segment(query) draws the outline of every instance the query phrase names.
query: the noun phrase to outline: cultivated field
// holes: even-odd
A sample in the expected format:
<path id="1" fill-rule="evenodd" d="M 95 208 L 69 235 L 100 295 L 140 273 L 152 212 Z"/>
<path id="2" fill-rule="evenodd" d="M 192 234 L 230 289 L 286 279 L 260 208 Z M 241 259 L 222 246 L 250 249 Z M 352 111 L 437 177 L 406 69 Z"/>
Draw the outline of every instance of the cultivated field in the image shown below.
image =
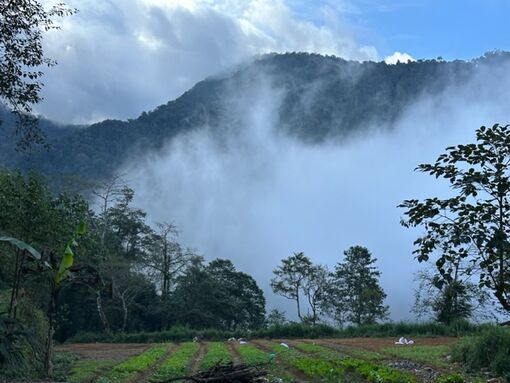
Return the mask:
<path id="1" fill-rule="evenodd" d="M 169 379 L 204 370 L 218 363 L 227 363 L 257 365 L 264 364 L 264 368 L 269 372 L 269 381 L 280 382 L 372 382 L 376 383 L 425 382 L 455 382 L 456 366 L 449 362 L 449 346 L 457 340 L 454 338 L 440 337 L 436 338 L 419 338 L 414 345 L 396 346 L 393 338 L 367 338 L 303 340 L 253 340 L 244 345 L 237 342 L 216 342 L 149 344 L 72 344 L 59 347 L 57 352 L 74 354 L 78 358 L 69 371 L 68 382 L 107 383 L 162 382 Z M 463 374 L 465 381 L 480 381 L 480 377 L 468 376 Z M 282 342 L 290 347 L 282 346 Z"/>

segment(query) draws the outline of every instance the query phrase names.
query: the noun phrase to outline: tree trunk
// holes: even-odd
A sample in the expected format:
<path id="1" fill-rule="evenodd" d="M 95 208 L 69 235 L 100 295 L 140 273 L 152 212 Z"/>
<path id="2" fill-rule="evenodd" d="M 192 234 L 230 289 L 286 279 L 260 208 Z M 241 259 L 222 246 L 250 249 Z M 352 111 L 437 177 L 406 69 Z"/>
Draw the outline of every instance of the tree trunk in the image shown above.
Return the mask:
<path id="1" fill-rule="evenodd" d="M 297 306 L 298 316 L 301 321 L 303 321 L 301 314 L 300 308 L 299 291 L 299 287 L 296 292 L 296 298 Z"/>
<path id="2" fill-rule="evenodd" d="M 46 377 L 50 377 L 53 372 L 52 358 L 53 354 L 53 338 L 55 330 L 54 329 L 54 319 L 56 308 L 56 300 L 58 292 L 57 288 L 53 286 L 52 287 L 50 295 L 50 300 L 48 310 L 48 330 L 45 348 L 44 363 L 44 369 Z"/>
<path id="3" fill-rule="evenodd" d="M 101 293 L 101 291 L 95 291 L 96 295 L 96 302 L 98 314 L 102 323 L 105 332 L 110 333 L 110 326 L 108 320 L 105 313 L 103 309 Z"/>
<path id="4" fill-rule="evenodd" d="M 123 321 L 121 331 L 124 332 L 125 332 L 127 326 L 128 314 L 128 308 L 126 302 L 125 296 L 125 292 L 120 296 L 121 298 L 123 313 Z"/>

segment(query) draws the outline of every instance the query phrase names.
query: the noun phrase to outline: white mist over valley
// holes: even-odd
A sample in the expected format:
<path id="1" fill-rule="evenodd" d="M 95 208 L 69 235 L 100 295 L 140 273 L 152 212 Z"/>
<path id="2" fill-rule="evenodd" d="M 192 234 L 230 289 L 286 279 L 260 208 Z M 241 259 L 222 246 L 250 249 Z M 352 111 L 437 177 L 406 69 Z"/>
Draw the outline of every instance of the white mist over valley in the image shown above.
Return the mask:
<path id="1" fill-rule="evenodd" d="M 281 98 L 286 90 L 274 86 L 270 75 L 256 72 L 249 88 L 243 88 L 243 97 L 234 99 L 225 94 L 220 126 L 201 126 L 170 141 L 160 154 L 138 153 L 133 160 L 127 160 L 122 170 L 136 192 L 136 204 L 146 210 L 154 222 L 171 221 L 179 227 L 181 240 L 207 259 L 228 258 L 241 270 L 253 274 L 267 295 L 269 307 L 283 308 L 291 318 L 296 313 L 292 303 L 273 294 L 269 285 L 273 270 L 283 258 L 302 251 L 315 262 L 332 267 L 343 258 L 343 251 L 353 245 L 367 246 L 377 259 L 382 273 L 381 284 L 386 291 L 392 320 L 413 319 L 409 310 L 413 303 L 414 272 L 422 267 L 413 256 L 413 242 L 420 233 L 418 229 L 405 229 L 399 224 L 403 211 L 396 206 L 405 199 L 449 194 L 447 186 L 429 176 L 412 171 L 419 163 L 433 162 L 446 146 L 473 141 L 474 130 L 480 126 L 507 121 L 510 104 L 510 78 L 508 68 L 486 67 L 465 84 L 449 86 L 438 94 L 422 94 L 406 107 L 397 122 L 389 126 L 379 126 L 377 122 L 346 140 L 333 138 L 323 143 L 307 144 L 276 129 Z"/>

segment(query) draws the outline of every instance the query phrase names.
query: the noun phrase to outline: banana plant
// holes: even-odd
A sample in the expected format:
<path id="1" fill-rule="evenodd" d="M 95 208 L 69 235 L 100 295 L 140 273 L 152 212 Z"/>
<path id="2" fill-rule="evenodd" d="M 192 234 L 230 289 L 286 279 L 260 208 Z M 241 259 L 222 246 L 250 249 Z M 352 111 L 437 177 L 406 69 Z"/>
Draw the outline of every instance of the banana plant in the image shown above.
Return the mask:
<path id="1" fill-rule="evenodd" d="M 59 263 L 52 253 L 49 254 L 49 262 L 45 262 L 49 270 L 50 282 L 50 300 L 48 308 L 48 331 L 45 348 L 44 359 L 44 367 L 47 376 L 51 376 L 53 367 L 51 361 L 53 353 L 53 338 L 55 331 L 55 318 L 57 298 L 63 283 L 72 275 L 71 271 L 74 263 L 74 255 L 73 248 L 77 246 L 77 239 L 84 234 L 86 230 L 86 225 L 84 221 L 80 221 L 73 234 L 65 246 L 63 254 Z M 44 261 L 44 256 L 42 260 Z"/>

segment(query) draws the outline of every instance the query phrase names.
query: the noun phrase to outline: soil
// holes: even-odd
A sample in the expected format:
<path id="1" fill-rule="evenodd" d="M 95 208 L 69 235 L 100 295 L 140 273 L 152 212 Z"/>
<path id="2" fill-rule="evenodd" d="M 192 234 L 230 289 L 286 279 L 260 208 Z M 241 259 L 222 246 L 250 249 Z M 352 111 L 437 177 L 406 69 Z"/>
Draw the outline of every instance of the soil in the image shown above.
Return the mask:
<path id="1" fill-rule="evenodd" d="M 194 374 L 198 372 L 200 363 L 207 351 L 207 347 L 206 343 L 205 343 L 200 342 L 198 350 L 191 361 L 189 367 L 190 374 Z"/>
<path id="2" fill-rule="evenodd" d="M 327 341 L 333 344 L 372 351 L 378 351 L 384 348 L 393 346 L 398 339 L 394 338 L 348 338 L 344 339 L 328 339 Z M 450 337 L 439 337 L 435 338 L 420 338 L 412 339 L 415 341 L 414 345 L 426 345 L 430 346 L 443 345 L 449 345 L 455 342 L 458 338 Z M 403 347 L 413 347 L 411 345 Z"/>
<path id="3" fill-rule="evenodd" d="M 146 350 L 152 345 L 148 344 L 126 344 L 98 343 L 85 343 L 83 344 L 68 344 L 59 346 L 55 348 L 55 352 L 70 352 L 76 354 L 81 359 L 95 359 L 120 361 L 136 355 L 140 354 Z"/>
<path id="4" fill-rule="evenodd" d="M 228 348 L 231 359 L 234 365 L 242 364 L 242 360 L 237 348 L 238 343 L 236 342 L 226 342 L 226 344 Z"/>

